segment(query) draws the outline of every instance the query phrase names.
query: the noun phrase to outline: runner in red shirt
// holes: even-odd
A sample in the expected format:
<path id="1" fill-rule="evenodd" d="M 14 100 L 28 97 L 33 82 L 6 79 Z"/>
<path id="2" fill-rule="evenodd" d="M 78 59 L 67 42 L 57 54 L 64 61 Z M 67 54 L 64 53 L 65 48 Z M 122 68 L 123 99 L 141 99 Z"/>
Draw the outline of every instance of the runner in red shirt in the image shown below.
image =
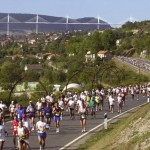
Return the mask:
<path id="1" fill-rule="evenodd" d="M 126 96 L 125 92 L 120 92 L 121 98 L 122 96 L 123 106 L 125 105 L 125 100 Z"/>
<path id="2" fill-rule="evenodd" d="M 16 150 L 16 138 L 18 134 L 17 132 L 18 124 L 17 116 L 15 114 L 14 119 L 12 122 L 13 132 L 13 139 L 14 147 Z"/>

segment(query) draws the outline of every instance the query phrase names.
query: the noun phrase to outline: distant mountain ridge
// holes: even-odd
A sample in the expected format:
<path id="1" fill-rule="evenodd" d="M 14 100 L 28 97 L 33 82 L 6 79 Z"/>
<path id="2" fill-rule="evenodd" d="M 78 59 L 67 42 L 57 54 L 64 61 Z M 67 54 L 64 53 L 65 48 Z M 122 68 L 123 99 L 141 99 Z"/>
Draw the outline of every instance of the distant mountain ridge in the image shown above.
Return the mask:
<path id="1" fill-rule="evenodd" d="M 75 30 L 92 30 L 101 29 L 99 30 L 108 29 L 112 27 L 106 22 L 102 20 L 92 17 L 87 17 L 75 19 L 62 17 L 49 16 L 45 15 L 28 14 L 12 13 L 6 14 L 8 13 L 0 13 L 0 33 L 5 32 L 8 30 L 12 33 L 21 33 L 40 32 L 50 32 L 61 31 L 65 31 L 70 30 L 68 31 Z"/>

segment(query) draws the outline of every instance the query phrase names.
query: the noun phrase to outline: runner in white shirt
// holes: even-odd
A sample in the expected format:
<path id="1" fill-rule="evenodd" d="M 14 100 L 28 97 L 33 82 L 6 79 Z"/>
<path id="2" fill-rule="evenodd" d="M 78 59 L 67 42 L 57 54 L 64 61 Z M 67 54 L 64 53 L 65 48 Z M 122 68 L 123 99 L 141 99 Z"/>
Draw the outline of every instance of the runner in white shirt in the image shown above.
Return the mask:
<path id="1" fill-rule="evenodd" d="M 49 93 L 46 97 L 46 102 L 50 102 L 50 99 L 51 97 Z"/>
<path id="2" fill-rule="evenodd" d="M 2 125 L 2 120 L 0 120 L 0 149 L 3 150 L 3 148 L 5 140 L 5 133 L 6 135 L 5 127 L 6 126 Z"/>
<path id="3" fill-rule="evenodd" d="M 115 98 L 114 100 L 112 93 L 109 97 L 109 104 L 110 112 L 113 113 L 114 111 L 114 106 Z"/>
<path id="4" fill-rule="evenodd" d="M 36 123 L 36 127 L 38 134 L 38 139 L 40 146 L 40 150 L 43 148 L 44 150 L 45 146 L 46 132 L 46 123 L 43 121 L 44 117 L 45 116 L 40 116 L 40 120 Z"/>
<path id="5" fill-rule="evenodd" d="M 2 114 L 3 120 L 3 125 L 5 122 L 5 109 L 7 108 L 6 104 L 3 103 L 3 101 L 0 101 L 0 108 L 2 111 L 1 116 Z"/>
<path id="6" fill-rule="evenodd" d="M 19 150 L 23 150 L 27 148 L 28 147 L 29 149 L 29 133 L 28 129 L 24 126 L 23 127 L 23 122 L 21 121 L 19 121 L 19 124 L 17 129 L 18 137 L 18 144 Z"/>
<path id="7" fill-rule="evenodd" d="M 60 118 L 62 121 L 63 117 L 63 113 L 65 105 L 63 99 L 61 98 L 58 99 L 58 104 L 61 109 L 61 114 Z"/>
<path id="8" fill-rule="evenodd" d="M 80 95 L 80 98 L 84 100 L 85 102 L 86 100 L 86 96 L 84 92 L 83 91 Z"/>
<path id="9" fill-rule="evenodd" d="M 12 101 L 9 107 L 10 117 L 10 118 L 12 121 L 14 116 L 15 110 L 15 106 L 14 101 Z"/>
<path id="10" fill-rule="evenodd" d="M 42 103 L 40 99 L 38 99 L 38 103 L 37 101 L 36 106 L 37 114 L 38 118 L 39 118 L 41 114 L 43 106 L 42 107 Z"/>
<path id="11" fill-rule="evenodd" d="M 81 133 L 82 131 L 82 133 L 86 131 L 85 127 L 86 129 L 86 106 L 84 100 L 83 101 L 80 97 L 80 101 L 79 99 L 77 103 L 78 105 L 78 112 L 80 116 L 80 124 L 82 129 Z"/>
<path id="12" fill-rule="evenodd" d="M 122 111 L 123 103 L 122 98 L 120 94 L 119 93 L 117 97 L 118 107 L 118 113 L 121 113 Z"/>
<path id="13" fill-rule="evenodd" d="M 27 120 L 27 118 L 25 114 L 23 116 L 23 121 L 22 119 L 23 125 L 24 126 L 29 130 L 29 134 L 31 131 L 31 124 L 29 120 Z"/>
<path id="14" fill-rule="evenodd" d="M 70 114 L 70 118 L 73 119 L 75 118 L 74 113 L 75 105 L 75 101 L 74 103 L 73 97 L 71 97 L 68 103 L 68 106 Z"/>

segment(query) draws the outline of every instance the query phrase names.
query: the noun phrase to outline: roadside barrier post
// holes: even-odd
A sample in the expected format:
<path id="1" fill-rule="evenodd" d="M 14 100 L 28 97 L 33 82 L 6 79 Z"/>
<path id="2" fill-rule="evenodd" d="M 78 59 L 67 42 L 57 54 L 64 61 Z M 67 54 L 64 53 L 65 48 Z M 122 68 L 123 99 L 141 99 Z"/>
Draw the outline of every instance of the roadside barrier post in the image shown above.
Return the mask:
<path id="1" fill-rule="evenodd" d="M 150 95 L 147 95 L 147 101 L 149 104 L 150 100 Z"/>
<path id="2" fill-rule="evenodd" d="M 108 129 L 107 120 L 107 113 L 105 113 L 104 116 L 104 129 Z"/>

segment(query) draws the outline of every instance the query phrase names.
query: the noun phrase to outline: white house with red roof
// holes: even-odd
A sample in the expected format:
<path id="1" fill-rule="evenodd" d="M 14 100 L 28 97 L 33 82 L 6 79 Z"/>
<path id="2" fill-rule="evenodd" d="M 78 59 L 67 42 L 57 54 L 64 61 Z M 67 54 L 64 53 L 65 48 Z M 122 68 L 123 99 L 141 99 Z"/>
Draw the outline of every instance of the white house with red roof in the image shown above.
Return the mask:
<path id="1" fill-rule="evenodd" d="M 112 57 L 112 54 L 107 50 L 102 50 L 98 52 L 97 55 L 99 57 L 102 59 L 108 59 Z"/>

